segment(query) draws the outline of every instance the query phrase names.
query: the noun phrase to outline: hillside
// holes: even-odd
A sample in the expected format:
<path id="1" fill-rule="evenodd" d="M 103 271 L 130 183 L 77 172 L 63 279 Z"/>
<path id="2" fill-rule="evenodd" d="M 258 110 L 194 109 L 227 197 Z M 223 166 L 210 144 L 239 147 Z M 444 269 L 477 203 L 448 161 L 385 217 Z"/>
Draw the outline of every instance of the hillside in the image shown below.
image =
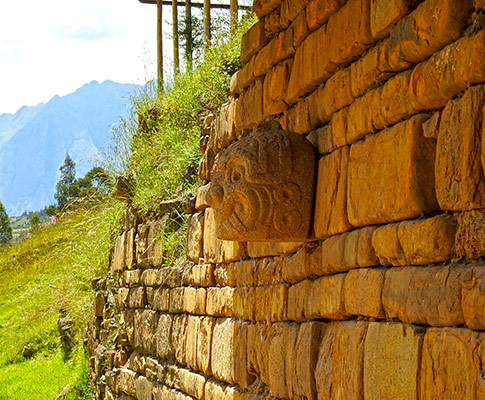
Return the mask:
<path id="1" fill-rule="evenodd" d="M 92 160 L 97 154 L 100 148 L 108 143 L 112 126 L 119 121 L 120 116 L 127 114 L 128 97 L 135 91 L 137 85 L 115 83 L 111 81 L 100 83 L 94 81 L 85 85 L 73 93 L 62 97 L 56 96 L 47 103 L 32 107 L 22 107 L 17 113 L 0 115 L 0 198 L 10 216 L 19 215 L 24 211 L 38 210 L 54 202 L 53 196 L 56 183 L 59 177 L 59 169 L 68 151 L 76 163 L 78 176 L 84 175 L 92 166 Z"/>
<path id="2" fill-rule="evenodd" d="M 34 235 L 0 252 L 0 272 L 3 278 L 0 282 L 0 375 L 0 399 L 54 399 L 68 384 L 73 396 L 64 398 L 79 399 L 88 398 L 86 380 L 87 367 L 82 347 L 86 317 L 91 312 L 92 302 L 91 280 L 102 273 L 108 262 L 111 221 L 116 218 L 116 208 L 107 205 L 92 207 L 89 212 L 82 210 L 62 217 L 60 224 L 46 226 Z M 70 359 L 65 363 L 57 324 L 61 308 L 66 310 L 67 318 L 72 319 L 73 350 Z"/>

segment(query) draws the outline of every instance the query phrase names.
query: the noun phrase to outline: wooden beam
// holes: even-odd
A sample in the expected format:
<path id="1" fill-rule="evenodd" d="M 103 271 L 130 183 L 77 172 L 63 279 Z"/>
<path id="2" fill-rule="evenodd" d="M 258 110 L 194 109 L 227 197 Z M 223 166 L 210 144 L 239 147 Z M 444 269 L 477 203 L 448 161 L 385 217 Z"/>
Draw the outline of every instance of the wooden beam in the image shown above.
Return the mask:
<path id="1" fill-rule="evenodd" d="M 231 35 L 234 36 L 237 28 L 238 22 L 238 0 L 230 0 L 230 5 L 231 25 Z"/>
<path id="2" fill-rule="evenodd" d="M 192 40 L 193 42 L 192 33 L 192 13 L 191 4 L 188 0 L 185 4 L 185 13 L 186 47 L 186 52 L 187 72 L 192 70 L 193 59 Z"/>
<path id="3" fill-rule="evenodd" d="M 211 5 L 210 0 L 204 0 L 204 37 L 205 51 L 207 52 L 210 47 L 211 31 Z"/>
<path id="4" fill-rule="evenodd" d="M 177 0 L 173 0 L 172 8 L 173 24 L 173 43 L 174 65 L 174 74 L 178 74 L 180 72 L 179 49 L 178 23 L 178 13 Z"/>
<path id="5" fill-rule="evenodd" d="M 163 33 L 162 20 L 163 22 L 162 13 L 162 1 L 158 0 L 157 7 L 157 73 L 159 90 L 163 88 L 163 78 L 164 80 L 163 73 Z"/>
<path id="6" fill-rule="evenodd" d="M 211 9 L 223 9 L 230 10 L 230 5 L 228 4 L 211 4 Z M 191 2 L 190 3 L 193 8 L 203 8 L 205 4 L 201 3 Z M 157 4 L 157 0 L 139 0 L 140 3 L 147 4 Z M 239 5 L 238 8 L 242 10 L 250 10 L 253 8 L 250 6 Z M 172 3 L 173 4 L 171 0 L 163 0 L 162 3 L 167 6 L 172 6 Z M 185 1 L 178 1 L 177 4 L 180 7 L 184 7 L 186 3 Z"/>

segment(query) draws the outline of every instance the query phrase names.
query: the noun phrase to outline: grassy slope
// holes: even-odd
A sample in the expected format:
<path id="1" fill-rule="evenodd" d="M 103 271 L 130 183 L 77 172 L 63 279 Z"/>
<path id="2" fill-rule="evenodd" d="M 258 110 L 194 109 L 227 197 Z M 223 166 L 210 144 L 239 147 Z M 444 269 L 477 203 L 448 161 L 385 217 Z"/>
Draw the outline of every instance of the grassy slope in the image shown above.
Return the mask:
<path id="1" fill-rule="evenodd" d="M 75 386 L 77 381 L 82 381 L 86 372 L 84 356 L 82 351 L 83 327 L 91 311 L 92 292 L 90 286 L 91 279 L 101 273 L 108 263 L 109 238 L 111 226 L 118 210 L 115 206 L 105 206 L 64 216 L 59 225 L 45 227 L 27 239 L 11 246 L 0 254 L 0 399 L 54 399 L 66 385 Z M 57 329 L 60 306 L 67 308 L 75 323 L 77 345 L 69 363 L 63 363 Z M 37 351 L 28 361 L 22 355 L 22 349 L 25 342 Z M 72 398 L 83 398 L 79 394 Z"/>

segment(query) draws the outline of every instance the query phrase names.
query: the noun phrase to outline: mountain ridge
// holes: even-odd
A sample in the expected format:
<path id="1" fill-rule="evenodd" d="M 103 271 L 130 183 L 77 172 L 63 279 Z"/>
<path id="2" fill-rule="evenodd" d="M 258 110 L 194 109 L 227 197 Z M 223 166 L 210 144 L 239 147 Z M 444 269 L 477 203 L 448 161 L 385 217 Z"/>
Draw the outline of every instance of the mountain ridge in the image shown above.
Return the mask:
<path id="1" fill-rule="evenodd" d="M 132 84 L 122 84 L 107 80 L 101 83 L 91 81 L 70 94 L 63 96 L 56 95 L 48 102 L 33 106 L 23 106 L 14 114 L 0 114 L 0 200 L 4 205 L 9 215 L 19 215 L 25 211 L 38 210 L 55 202 L 54 197 L 55 185 L 60 176 L 59 168 L 68 152 L 76 163 L 77 176 L 83 176 L 94 164 L 88 160 L 95 158 L 100 149 L 110 141 L 110 130 L 128 111 L 128 97 L 140 86 Z"/>

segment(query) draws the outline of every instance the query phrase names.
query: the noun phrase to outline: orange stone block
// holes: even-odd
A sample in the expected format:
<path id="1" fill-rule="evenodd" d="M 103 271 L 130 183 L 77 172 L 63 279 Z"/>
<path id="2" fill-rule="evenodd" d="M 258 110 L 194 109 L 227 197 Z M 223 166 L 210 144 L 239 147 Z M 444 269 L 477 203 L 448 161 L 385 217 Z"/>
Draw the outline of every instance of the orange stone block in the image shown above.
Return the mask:
<path id="1" fill-rule="evenodd" d="M 463 268 L 444 266 L 422 268 L 418 267 L 391 268 L 387 271 L 382 296 L 383 305 L 387 317 L 391 319 L 396 318 L 403 322 L 435 326 L 450 326 L 464 324 L 464 319 L 461 304 L 461 292 L 463 282 L 469 282 L 471 278 L 471 272 L 469 268 Z"/>
<path id="2" fill-rule="evenodd" d="M 442 329 L 434 328 L 427 330 L 423 344 L 420 378 L 420 399 L 427 400 L 437 399 L 444 400 L 472 400 L 485 398 L 485 384 L 483 380 L 483 366 L 485 362 L 485 334 L 481 332 L 474 332 L 467 329 L 448 328 Z"/>
<path id="3" fill-rule="evenodd" d="M 285 101 L 285 97 L 287 89 L 292 66 L 293 60 L 290 59 L 274 67 L 266 76 L 264 80 L 264 87 L 263 91 L 264 95 L 264 113 L 270 115 L 275 115 L 281 113 L 286 109 L 287 105 Z"/>
<path id="4" fill-rule="evenodd" d="M 455 244 L 457 255 L 473 259 L 481 258 L 485 256 L 485 210 L 475 210 L 456 214 L 458 222 L 458 229 L 456 237 Z"/>
<path id="5" fill-rule="evenodd" d="M 344 287 L 345 309 L 348 314 L 365 316 L 373 318 L 384 318 L 384 312 L 381 299 L 384 283 L 385 269 L 379 268 L 370 269 L 364 268 L 350 270 L 346 275 L 344 283 Z"/>
<path id="6" fill-rule="evenodd" d="M 308 27 L 312 31 L 318 28 L 326 22 L 330 16 L 342 6 L 345 2 L 345 0 L 311 0 L 308 4 L 306 11 L 306 16 Z"/>
<path id="7" fill-rule="evenodd" d="M 374 37 L 378 39 L 382 39 L 389 35 L 391 29 L 395 23 L 409 13 L 413 0 L 399 0 L 395 1 L 379 0 L 371 0 L 371 32 Z"/>
<path id="8" fill-rule="evenodd" d="M 461 300 L 461 304 L 466 325 L 470 328 L 476 330 L 485 330 L 485 269 L 483 265 L 476 265 L 471 268 L 472 276 L 470 280 L 462 282 Z"/>
<path id="9" fill-rule="evenodd" d="M 422 134 L 422 124 L 428 116 L 419 115 L 381 132 L 351 146 L 348 171 L 348 220 L 354 226 L 362 226 L 374 224 L 380 224 L 419 216 L 422 212 L 435 209 L 437 205 L 434 190 L 434 164 L 435 140 L 424 138 Z"/>
<path id="10" fill-rule="evenodd" d="M 287 28 L 290 24 L 305 7 L 310 0 L 283 0 L 281 7 L 281 24 L 283 28 Z"/>
<path id="11" fill-rule="evenodd" d="M 314 228 L 316 237 L 323 238 L 350 230 L 352 226 L 349 222 L 347 215 L 347 175 L 349 159 L 349 147 L 344 147 L 335 151 L 329 155 L 321 158 L 318 165 L 318 174 L 316 196 Z"/>
<path id="12" fill-rule="evenodd" d="M 241 94 L 236 107 L 236 130 L 238 131 L 252 128 L 255 125 L 263 120 L 263 80 L 257 80 L 254 85 L 253 85 Z"/>
<path id="13" fill-rule="evenodd" d="M 264 28 L 264 20 L 261 20 L 252 26 L 243 36 L 241 42 L 241 61 L 246 62 L 269 41 L 269 38 L 266 36 Z"/>
<path id="14" fill-rule="evenodd" d="M 308 320 L 317 319 L 342 319 L 346 315 L 345 311 L 343 290 L 345 274 L 337 274 L 332 276 L 319 278 L 311 282 L 308 293 L 301 293 L 299 294 L 307 300 L 304 306 L 304 315 Z"/>
<path id="15" fill-rule="evenodd" d="M 392 31 L 390 35 L 389 61 L 393 69 L 397 70 L 406 68 L 410 64 L 414 64 L 420 62 L 460 37 L 467 24 L 472 6 L 472 0 L 457 1 L 453 0 L 428 0 L 421 3 L 411 14 L 400 21 Z M 397 2 L 386 2 L 381 0 L 378 2 L 388 4 L 392 8 Z"/>
<path id="16" fill-rule="evenodd" d="M 485 177 L 480 158 L 481 150 L 481 131 L 483 127 L 483 108 L 485 104 L 485 86 L 481 85 L 469 89 L 460 99 L 450 101 L 442 112 L 437 144 L 435 174 L 437 199 L 442 209 L 466 211 L 485 207 Z"/>
<path id="17" fill-rule="evenodd" d="M 259 19 L 267 15 L 280 6 L 283 0 L 255 0 L 253 3 L 253 9 L 254 13 L 258 16 Z"/>
<path id="18" fill-rule="evenodd" d="M 373 399 L 418 400 L 421 346 L 423 342 L 424 330 L 420 328 L 396 323 L 380 323 L 374 322 L 369 324 L 364 347 L 364 399 Z M 442 398 L 439 396 L 434 398 Z"/>

